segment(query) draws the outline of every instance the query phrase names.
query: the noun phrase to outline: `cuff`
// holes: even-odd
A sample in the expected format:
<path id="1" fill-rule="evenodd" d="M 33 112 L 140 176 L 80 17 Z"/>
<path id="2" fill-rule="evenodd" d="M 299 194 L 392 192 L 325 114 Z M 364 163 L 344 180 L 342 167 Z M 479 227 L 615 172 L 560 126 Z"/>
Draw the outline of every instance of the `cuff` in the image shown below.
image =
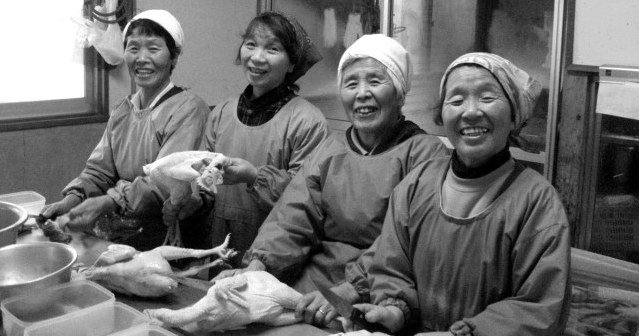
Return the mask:
<path id="1" fill-rule="evenodd" d="M 78 190 L 74 189 L 70 189 L 72 190 L 68 190 L 63 196 L 65 197 L 69 195 L 73 195 L 78 197 L 80 200 L 80 202 L 84 201 L 86 198 L 84 194 Z"/>
<path id="2" fill-rule="evenodd" d="M 339 296 L 344 298 L 351 303 L 359 303 L 363 302 L 362 297 L 356 287 L 351 283 L 346 281 L 332 288 Z"/>
<path id="3" fill-rule="evenodd" d="M 116 212 L 121 213 L 123 208 L 124 210 L 126 207 L 126 199 L 124 195 L 114 188 L 109 188 L 107 191 L 107 195 L 113 199 L 117 206 L 117 208 Z"/>

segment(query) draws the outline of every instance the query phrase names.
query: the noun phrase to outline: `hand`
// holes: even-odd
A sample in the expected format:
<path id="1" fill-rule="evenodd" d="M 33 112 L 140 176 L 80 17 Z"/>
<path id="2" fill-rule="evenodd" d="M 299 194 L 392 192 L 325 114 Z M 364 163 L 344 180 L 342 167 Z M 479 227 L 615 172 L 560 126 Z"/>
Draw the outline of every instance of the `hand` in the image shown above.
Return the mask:
<path id="1" fill-rule="evenodd" d="M 404 326 L 404 319 L 403 312 L 398 308 L 394 306 L 381 306 L 365 303 L 361 304 L 356 304 L 352 306 L 364 313 L 366 321 L 372 323 L 378 323 L 382 325 L 392 332 L 397 332 Z M 344 330 L 348 331 L 352 331 L 354 327 L 349 319 L 344 319 L 343 324 Z"/>
<path id="2" fill-rule="evenodd" d="M 70 219 L 67 225 L 71 230 L 78 231 L 91 228 L 97 219 L 101 215 L 110 211 L 114 211 L 118 206 L 110 196 L 105 195 L 87 199 L 83 202 L 73 208 L 67 213 Z"/>
<path id="3" fill-rule="evenodd" d="M 456 336 L 471 336 L 474 334 L 472 333 L 473 329 L 472 326 L 466 322 L 462 320 L 458 321 L 457 321 L 450 326 L 449 332 Z"/>
<path id="4" fill-rule="evenodd" d="M 226 185 L 231 185 L 241 183 L 245 183 L 249 185 L 253 184 L 255 182 L 257 175 L 257 168 L 247 161 L 243 159 L 239 158 L 229 158 L 228 164 L 224 166 L 223 171 L 223 183 Z"/>
<path id="5" fill-rule="evenodd" d="M 261 261 L 257 259 L 253 259 L 246 268 L 242 268 L 226 270 L 221 271 L 218 275 L 211 280 L 211 282 L 215 283 L 215 281 L 230 277 L 250 271 L 265 271 L 266 267 Z"/>
<path id="6" fill-rule="evenodd" d="M 69 212 L 72 208 L 81 203 L 81 199 L 76 195 L 72 194 L 68 194 L 61 200 L 57 202 L 50 204 L 46 205 L 41 211 L 40 215 L 47 219 L 59 216 Z"/>
<path id="7" fill-rule="evenodd" d="M 164 202 L 162 210 L 163 216 L 163 223 L 168 226 L 172 225 L 191 216 L 199 209 L 203 206 L 203 201 L 199 194 L 190 194 L 189 198 L 185 199 L 184 201 L 179 204 L 175 205 L 168 199 Z"/>
<path id="8" fill-rule="evenodd" d="M 303 318 L 305 323 L 321 326 L 329 324 L 338 314 L 332 305 L 331 306 L 319 291 L 314 291 L 304 295 L 296 307 L 295 312 L 296 318 Z"/>

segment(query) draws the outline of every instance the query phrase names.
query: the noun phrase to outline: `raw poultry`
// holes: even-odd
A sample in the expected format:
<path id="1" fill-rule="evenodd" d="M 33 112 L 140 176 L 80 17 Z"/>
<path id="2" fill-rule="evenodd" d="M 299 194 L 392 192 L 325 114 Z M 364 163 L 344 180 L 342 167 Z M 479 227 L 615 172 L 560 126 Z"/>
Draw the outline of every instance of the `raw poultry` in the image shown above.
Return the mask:
<path id="1" fill-rule="evenodd" d="M 178 286 L 177 278 L 196 274 L 202 269 L 219 265 L 229 258 L 235 255 L 235 251 L 228 248 L 229 237 L 227 236 L 223 244 L 214 248 L 206 250 L 191 249 L 172 246 L 161 246 L 147 252 L 140 252 L 129 246 L 117 244 L 110 245 L 107 251 L 103 252 L 93 265 L 79 270 L 77 277 L 95 281 L 114 291 L 119 293 L 144 297 L 159 297 L 173 292 Z M 168 261 L 184 258 L 203 258 L 210 256 L 220 257 L 213 262 L 199 266 L 195 266 L 188 270 L 178 273 L 174 273 Z"/>
<path id="2" fill-rule="evenodd" d="M 260 323 L 274 326 L 291 324 L 299 322 L 301 318 L 295 318 L 295 308 L 302 295 L 267 272 L 261 271 L 252 271 L 219 280 L 209 289 L 206 296 L 191 306 L 177 310 L 163 308 L 159 309 L 149 309 L 144 311 L 149 317 L 165 326 L 176 326 L 190 332 L 207 331 L 218 331 L 240 329 L 251 323 Z"/>
<path id="3" fill-rule="evenodd" d="M 205 151 L 184 151 L 170 154 L 144 166 L 143 171 L 151 178 L 151 182 L 166 194 L 169 194 L 169 201 L 172 206 L 180 207 L 189 197 L 190 193 L 197 196 L 199 192 L 200 188 L 216 193 L 217 192 L 216 185 L 223 183 L 222 174 L 222 169 L 228 163 L 228 158 L 221 154 Z M 182 246 L 178 223 L 174 223 L 165 223 L 168 227 L 167 237 L 164 242 L 165 245 Z"/>

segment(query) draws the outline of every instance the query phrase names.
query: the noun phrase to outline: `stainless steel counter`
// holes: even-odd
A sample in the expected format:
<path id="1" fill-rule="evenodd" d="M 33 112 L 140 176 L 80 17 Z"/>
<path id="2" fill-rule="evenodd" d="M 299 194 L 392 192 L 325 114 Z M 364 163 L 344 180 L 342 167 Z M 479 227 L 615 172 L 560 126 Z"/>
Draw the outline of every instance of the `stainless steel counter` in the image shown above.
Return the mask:
<path id="1" fill-rule="evenodd" d="M 182 330 L 176 329 L 171 329 L 172 332 L 182 336 L 230 336 L 239 335 L 262 336 L 297 336 L 301 335 L 314 336 L 322 336 L 337 332 L 335 331 L 323 330 L 307 324 L 297 324 L 283 327 L 275 327 L 260 325 L 250 325 L 246 329 L 222 332 L 208 333 L 188 333 Z M 151 299 L 122 295 L 116 293 L 116 300 L 131 306 L 139 310 L 162 308 L 178 309 L 191 305 L 206 294 L 204 291 L 181 285 L 179 285 L 177 291 L 164 297 L 157 299 Z M 106 250 L 110 242 L 99 239 L 95 237 L 80 233 L 72 233 L 73 239 L 70 245 L 76 249 L 78 253 L 78 261 L 88 265 L 92 264 L 102 252 Z M 48 238 L 44 237 L 39 229 L 32 232 L 20 234 L 17 244 L 43 241 L 48 241 Z"/>

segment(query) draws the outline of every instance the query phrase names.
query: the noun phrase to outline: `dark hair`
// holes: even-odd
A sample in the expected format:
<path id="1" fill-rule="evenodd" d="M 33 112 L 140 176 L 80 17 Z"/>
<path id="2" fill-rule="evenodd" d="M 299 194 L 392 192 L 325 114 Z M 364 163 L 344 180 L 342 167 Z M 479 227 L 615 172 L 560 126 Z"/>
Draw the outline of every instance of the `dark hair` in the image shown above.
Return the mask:
<path id="1" fill-rule="evenodd" d="M 181 51 L 177 46 L 175 41 L 169 32 L 165 30 L 162 26 L 155 22 L 151 20 L 147 19 L 138 19 L 131 22 L 126 33 L 124 40 L 124 47 L 126 50 L 126 45 L 129 37 L 137 27 L 138 29 L 139 27 L 138 34 L 148 36 L 158 36 L 164 39 L 168 49 L 170 53 L 170 59 L 175 60 L 179 55 Z M 171 65 L 171 72 L 175 66 Z"/>
<path id="2" fill-rule="evenodd" d="M 292 23 L 281 14 L 276 12 L 265 12 L 253 18 L 241 36 L 243 42 L 238 49 L 238 53 L 234 62 L 237 66 L 241 64 L 240 54 L 242 46 L 245 40 L 254 37 L 257 31 L 265 28 L 269 29 L 282 45 L 288 56 L 291 64 L 296 66 L 300 60 L 302 52 L 302 47 L 299 43 L 297 37 L 296 30 Z M 287 73 L 284 80 L 287 86 L 294 91 L 298 91 L 299 87 L 290 78 L 290 73 Z"/>

